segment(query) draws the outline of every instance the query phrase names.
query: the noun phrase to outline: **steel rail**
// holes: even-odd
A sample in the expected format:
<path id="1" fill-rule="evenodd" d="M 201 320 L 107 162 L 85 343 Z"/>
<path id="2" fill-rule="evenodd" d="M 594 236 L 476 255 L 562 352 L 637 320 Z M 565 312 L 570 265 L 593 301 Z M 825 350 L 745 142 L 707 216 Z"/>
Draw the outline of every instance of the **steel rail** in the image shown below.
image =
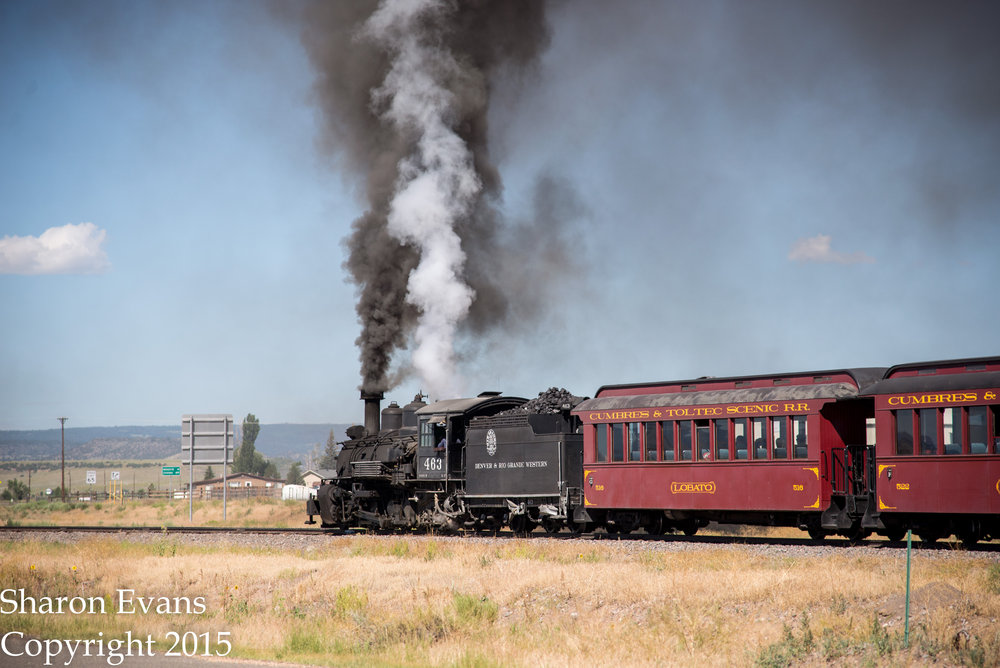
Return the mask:
<path id="1" fill-rule="evenodd" d="M 0 533 L 74 533 L 193 535 L 201 534 L 232 535 L 369 536 L 403 537 L 410 536 L 419 537 L 426 536 L 439 538 L 488 537 L 501 539 L 542 538 L 561 540 L 660 542 L 676 542 L 709 545 L 745 545 L 799 547 L 828 547 L 849 549 L 853 546 L 890 550 L 906 549 L 906 542 L 892 542 L 887 540 L 871 539 L 855 542 L 835 537 L 824 540 L 815 540 L 807 537 L 799 538 L 703 534 L 692 536 L 677 534 L 650 535 L 641 534 L 569 533 L 545 533 L 540 531 L 529 534 L 520 534 L 509 531 L 461 531 L 454 533 L 438 533 L 430 531 L 396 532 L 360 529 L 255 527 L 173 526 L 16 525 L 12 526 L 0 526 Z M 971 548 L 963 546 L 959 542 L 940 541 L 930 544 L 918 544 L 920 550 L 955 550 L 1000 553 L 1000 541 L 981 542 Z"/>
<path id="2" fill-rule="evenodd" d="M 89 525 L 13 525 L 11 526 L 0 526 L 0 532 L 20 532 L 29 533 L 54 532 L 61 533 L 70 532 L 93 533 L 151 533 L 174 534 L 281 534 L 302 535 L 323 535 L 330 534 L 329 530 L 314 528 L 245 527 L 183 526 L 111 526 Z"/>

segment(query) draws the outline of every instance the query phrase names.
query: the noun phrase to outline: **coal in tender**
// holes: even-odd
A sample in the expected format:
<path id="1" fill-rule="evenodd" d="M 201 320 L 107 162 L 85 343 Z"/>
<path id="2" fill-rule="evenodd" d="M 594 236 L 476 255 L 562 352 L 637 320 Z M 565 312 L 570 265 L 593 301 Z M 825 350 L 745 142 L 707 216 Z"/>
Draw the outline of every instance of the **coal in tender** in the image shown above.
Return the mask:
<path id="1" fill-rule="evenodd" d="M 518 407 L 504 412 L 499 415 L 509 415 L 526 413 L 533 414 L 556 414 L 561 412 L 567 404 L 570 408 L 583 401 L 584 397 L 577 396 L 562 388 L 553 387 L 540 393 L 537 398 L 533 399 Z"/>

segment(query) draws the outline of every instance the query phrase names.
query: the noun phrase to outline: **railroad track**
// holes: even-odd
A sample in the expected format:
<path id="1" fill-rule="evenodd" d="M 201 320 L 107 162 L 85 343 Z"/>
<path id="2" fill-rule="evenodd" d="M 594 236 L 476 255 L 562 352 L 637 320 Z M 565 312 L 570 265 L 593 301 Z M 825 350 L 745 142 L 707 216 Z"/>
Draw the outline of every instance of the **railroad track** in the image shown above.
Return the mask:
<path id="1" fill-rule="evenodd" d="M 298 535 L 325 535 L 331 531 L 315 528 L 238 527 L 220 527 L 200 526 L 196 527 L 176 526 L 105 526 L 71 525 L 60 526 L 50 525 L 26 525 L 24 526 L 6 526 L 0 527 L 0 532 L 33 533 L 53 532 L 60 533 L 76 532 L 87 533 L 122 533 L 145 534 L 242 534 L 246 535 L 259 534 Z"/>
<path id="2" fill-rule="evenodd" d="M 413 537 L 454 538 L 471 537 L 503 539 L 525 538 L 510 531 L 494 532 L 461 532 L 457 534 L 371 532 L 366 530 L 341 530 L 313 528 L 178 526 L 131 526 L 127 527 L 30 525 L 0 527 L 0 533 L 87 533 L 98 534 L 260 536 L 333 536 L 366 535 L 392 537 Z M 875 539 L 869 539 L 853 544 L 844 539 L 834 538 L 818 541 L 805 537 L 799 538 L 718 534 L 701 534 L 694 536 L 675 534 L 658 535 L 638 534 L 607 534 L 602 532 L 578 534 L 570 533 L 548 534 L 540 531 L 527 536 L 560 540 L 647 542 L 652 543 L 681 543 L 695 545 L 744 545 L 770 547 L 827 547 L 847 549 L 862 547 L 893 551 L 906 548 L 906 543 Z M 914 539 L 914 549 L 1000 553 L 1000 541 L 980 543 L 969 549 L 957 542 L 941 541 L 929 545 Z"/>

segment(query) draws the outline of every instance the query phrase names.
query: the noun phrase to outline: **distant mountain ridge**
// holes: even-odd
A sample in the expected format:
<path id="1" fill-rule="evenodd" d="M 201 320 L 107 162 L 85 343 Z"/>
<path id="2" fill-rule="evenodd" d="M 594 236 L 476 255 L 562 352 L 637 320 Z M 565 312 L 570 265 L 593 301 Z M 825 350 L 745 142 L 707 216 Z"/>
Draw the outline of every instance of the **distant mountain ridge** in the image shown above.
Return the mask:
<path id="1" fill-rule="evenodd" d="M 65 430 L 66 458 L 75 460 L 94 459 L 160 459 L 180 454 L 181 428 L 179 424 L 167 426 L 68 427 Z M 321 453 L 332 429 L 336 440 L 344 440 L 347 424 L 339 423 L 313 424 L 262 424 L 254 447 L 267 457 L 297 457 L 306 455 L 319 445 Z M 61 455 L 61 429 L 55 428 L 43 430 L 0 430 L 0 460 L 6 461 L 59 459 Z M 235 446 L 239 446 L 241 421 L 236 422 Z"/>

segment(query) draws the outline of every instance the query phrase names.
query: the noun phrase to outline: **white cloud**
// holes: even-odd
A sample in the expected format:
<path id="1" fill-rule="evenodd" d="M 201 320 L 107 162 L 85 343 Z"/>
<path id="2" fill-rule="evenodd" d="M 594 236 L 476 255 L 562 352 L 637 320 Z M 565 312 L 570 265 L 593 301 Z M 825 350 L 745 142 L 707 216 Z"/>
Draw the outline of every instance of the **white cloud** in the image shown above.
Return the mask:
<path id="1" fill-rule="evenodd" d="M 852 253 L 842 253 L 831 248 L 832 236 L 820 234 L 814 237 L 799 239 L 793 244 L 788 256 L 789 260 L 800 262 L 836 263 L 843 264 L 872 263 L 876 260 L 860 251 Z"/>
<path id="2" fill-rule="evenodd" d="M 0 274 L 42 275 L 47 274 L 99 274 L 110 270 L 110 263 L 103 247 L 107 233 L 92 223 L 87 222 L 50 228 L 37 237 L 6 236 L 0 239 Z"/>

